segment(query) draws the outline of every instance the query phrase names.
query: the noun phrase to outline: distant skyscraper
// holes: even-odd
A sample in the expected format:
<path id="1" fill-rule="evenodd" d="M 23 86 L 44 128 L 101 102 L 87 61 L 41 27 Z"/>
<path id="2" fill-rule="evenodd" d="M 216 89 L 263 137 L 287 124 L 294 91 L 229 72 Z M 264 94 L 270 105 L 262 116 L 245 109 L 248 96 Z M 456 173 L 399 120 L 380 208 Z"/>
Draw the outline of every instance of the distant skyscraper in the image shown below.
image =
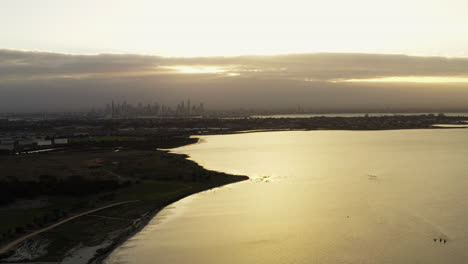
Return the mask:
<path id="1" fill-rule="evenodd" d="M 191 100 L 187 99 L 182 101 L 173 108 L 167 105 L 159 104 L 156 102 L 152 104 L 147 104 L 145 105 L 141 102 L 135 105 L 131 103 L 127 103 L 127 101 L 123 101 L 122 103 L 116 102 L 112 99 L 111 103 L 106 104 L 105 108 L 99 108 L 97 112 L 105 116 L 112 118 L 131 118 L 143 116 L 158 116 L 156 115 L 178 116 L 185 117 L 195 115 L 202 115 L 204 112 L 204 103 L 192 104 Z"/>
<path id="2" fill-rule="evenodd" d="M 187 112 L 185 112 L 189 115 L 190 115 L 191 109 L 191 103 L 189 98 L 187 101 Z"/>
<path id="3" fill-rule="evenodd" d="M 114 100 L 112 100 L 111 113 L 111 118 L 114 118 L 114 110 L 115 112 Z"/>

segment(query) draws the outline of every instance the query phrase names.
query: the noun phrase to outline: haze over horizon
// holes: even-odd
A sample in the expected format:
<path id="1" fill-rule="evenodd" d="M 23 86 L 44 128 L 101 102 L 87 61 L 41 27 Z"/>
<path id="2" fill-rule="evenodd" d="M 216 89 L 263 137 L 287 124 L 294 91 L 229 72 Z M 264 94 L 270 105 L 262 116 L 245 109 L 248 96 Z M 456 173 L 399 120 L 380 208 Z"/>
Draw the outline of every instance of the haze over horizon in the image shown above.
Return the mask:
<path id="1" fill-rule="evenodd" d="M 118 101 L 173 104 L 188 98 L 196 102 L 204 102 L 213 109 L 251 108 L 262 109 L 290 109 L 299 106 L 320 111 L 381 109 L 402 110 L 445 110 L 468 109 L 468 104 L 465 99 L 468 94 L 468 58 L 421 57 L 397 55 L 328 53 L 223 57 L 180 58 L 124 54 L 76 55 L 8 50 L 0 50 L 0 111 L 61 111 L 84 110 L 94 107 L 101 107 L 112 100 Z"/>
<path id="2" fill-rule="evenodd" d="M 468 43 L 468 19 L 463 11 L 468 8 L 468 2 L 455 0 L 445 1 L 352 1 L 299 1 L 278 2 L 241 0 L 234 3 L 208 0 L 194 1 L 105 0 L 101 1 L 16 0 L 3 2 L 0 17 L 0 111 L 72 111 L 99 107 L 113 99 L 119 101 L 172 104 L 188 98 L 217 109 L 240 108 L 253 108 L 272 109 L 301 107 L 320 110 L 390 109 L 395 110 L 438 110 L 467 109 L 468 61 L 466 47 Z"/>

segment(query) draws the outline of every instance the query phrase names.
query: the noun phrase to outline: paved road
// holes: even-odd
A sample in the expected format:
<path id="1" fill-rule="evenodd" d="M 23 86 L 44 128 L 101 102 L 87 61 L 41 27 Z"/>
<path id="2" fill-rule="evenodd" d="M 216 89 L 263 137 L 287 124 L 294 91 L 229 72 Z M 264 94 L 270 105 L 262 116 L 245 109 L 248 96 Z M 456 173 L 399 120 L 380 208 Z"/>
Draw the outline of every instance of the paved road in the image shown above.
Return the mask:
<path id="1" fill-rule="evenodd" d="M 82 216 L 102 210 L 108 208 L 124 204 L 133 202 L 137 202 L 139 200 L 131 200 L 133 201 L 129 201 L 121 202 L 101 207 L 81 213 L 67 218 L 60 221 L 49 226 L 33 232 L 17 239 L 0 248 L 0 254 L 7 252 L 16 246 L 20 243 L 30 238 L 43 232 L 47 231 L 65 223 Z"/>

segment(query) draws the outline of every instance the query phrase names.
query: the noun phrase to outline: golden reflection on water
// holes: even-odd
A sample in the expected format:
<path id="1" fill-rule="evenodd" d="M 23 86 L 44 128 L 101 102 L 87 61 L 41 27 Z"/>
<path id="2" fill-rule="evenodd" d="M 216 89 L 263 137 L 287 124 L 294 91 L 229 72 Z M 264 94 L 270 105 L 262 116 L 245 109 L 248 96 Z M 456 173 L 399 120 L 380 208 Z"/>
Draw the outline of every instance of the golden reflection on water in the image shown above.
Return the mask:
<path id="1" fill-rule="evenodd" d="M 467 213 L 468 197 L 468 134 L 467 130 L 406 130 L 363 132 L 340 131 L 274 132 L 211 136 L 203 137 L 204 142 L 180 148 L 176 152 L 189 154 L 191 158 L 207 168 L 251 176 L 252 180 L 201 193 L 178 202 L 158 216 L 147 228 L 113 253 L 106 263 L 224 263 L 457 263 L 465 263 L 468 258 L 465 248 L 468 243 Z M 448 240 L 447 245 L 432 241 L 440 237 Z"/>

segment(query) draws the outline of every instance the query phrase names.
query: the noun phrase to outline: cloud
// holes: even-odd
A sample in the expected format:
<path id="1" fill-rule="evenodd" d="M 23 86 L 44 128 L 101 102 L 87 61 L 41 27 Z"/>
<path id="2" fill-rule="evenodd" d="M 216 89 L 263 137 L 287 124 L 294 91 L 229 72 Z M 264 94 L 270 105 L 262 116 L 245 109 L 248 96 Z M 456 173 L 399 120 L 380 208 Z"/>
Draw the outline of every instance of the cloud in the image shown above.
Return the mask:
<path id="1" fill-rule="evenodd" d="M 123 54 L 76 55 L 55 53 L 9 50 L 0 50 L 0 111 L 35 110 L 52 110 L 83 109 L 94 106 L 99 106 L 113 99 L 118 100 L 171 103 L 188 98 L 204 102 L 213 108 L 290 108 L 299 105 L 313 109 L 358 109 L 391 107 L 396 108 L 468 108 L 463 99 L 468 95 L 466 84 L 454 83 L 441 84 L 391 83 L 374 83 L 354 82 L 358 79 L 371 79 L 387 77 L 415 77 L 419 76 L 468 77 L 468 58 L 419 57 L 400 55 L 323 53 L 256 56 L 179 58 L 144 55 Z M 354 79 L 353 83 L 341 82 Z"/>

